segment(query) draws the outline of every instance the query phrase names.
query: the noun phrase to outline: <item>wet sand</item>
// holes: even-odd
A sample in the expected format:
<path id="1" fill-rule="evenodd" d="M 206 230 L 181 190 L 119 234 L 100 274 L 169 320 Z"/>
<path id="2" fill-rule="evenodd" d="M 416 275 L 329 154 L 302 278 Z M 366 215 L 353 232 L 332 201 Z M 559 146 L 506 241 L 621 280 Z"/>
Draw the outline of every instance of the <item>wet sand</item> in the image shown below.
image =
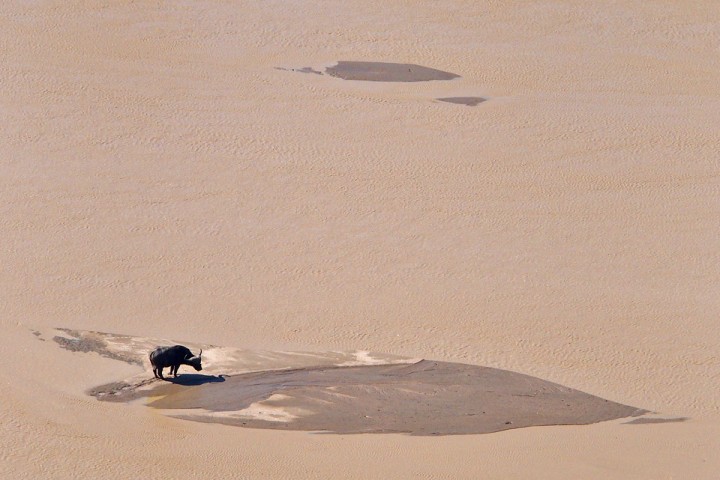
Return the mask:
<path id="1" fill-rule="evenodd" d="M 649 413 L 644 410 L 615 403 L 566 387 L 518 373 L 465 364 L 403 358 L 359 352 L 302 354 L 298 352 L 257 352 L 205 345 L 205 363 L 203 373 L 182 373 L 165 381 L 155 379 L 147 369 L 147 355 L 158 340 L 90 331 L 58 330 L 51 337 L 60 347 L 78 353 L 90 353 L 146 368 L 144 373 L 123 381 L 112 382 L 91 388 L 86 392 L 101 401 L 134 402 L 139 400 L 176 418 L 252 428 L 269 428 L 340 433 L 405 433 L 416 435 L 480 434 L 533 426 L 554 425 L 582 425 Z M 34 332 L 39 340 L 45 340 L 41 332 Z M 88 361 L 98 358 L 91 355 Z"/>
<path id="2" fill-rule="evenodd" d="M 517 373 L 468 365 L 424 360 L 411 365 L 341 367 L 262 372 L 228 378 L 221 384 L 205 384 L 201 387 L 181 390 L 150 403 L 151 407 L 162 409 L 184 409 L 185 413 L 173 416 L 191 420 L 249 427 L 331 432 L 340 434 L 359 433 L 406 433 L 414 435 L 439 435 L 480 434 L 533 426 L 554 425 L 582 425 L 642 414 L 643 410 L 610 402 L 581 392 Z M 261 415 L 244 413 L 254 404 Z M 270 413 L 262 415 L 264 409 Z"/>

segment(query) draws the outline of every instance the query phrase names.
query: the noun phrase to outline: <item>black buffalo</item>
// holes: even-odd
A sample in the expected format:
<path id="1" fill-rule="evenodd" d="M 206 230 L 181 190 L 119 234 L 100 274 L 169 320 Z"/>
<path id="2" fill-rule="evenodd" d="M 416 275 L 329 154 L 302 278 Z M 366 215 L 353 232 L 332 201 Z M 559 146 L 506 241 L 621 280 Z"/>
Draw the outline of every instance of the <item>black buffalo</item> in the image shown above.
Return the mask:
<path id="1" fill-rule="evenodd" d="M 153 367 L 153 372 L 156 378 L 164 379 L 162 372 L 165 367 L 170 367 L 170 373 L 176 377 L 178 369 L 181 364 L 189 365 L 195 368 L 196 372 L 202 370 L 201 360 L 202 348 L 198 356 L 194 356 L 190 350 L 186 347 L 181 345 L 158 347 L 149 354 L 150 361 Z"/>

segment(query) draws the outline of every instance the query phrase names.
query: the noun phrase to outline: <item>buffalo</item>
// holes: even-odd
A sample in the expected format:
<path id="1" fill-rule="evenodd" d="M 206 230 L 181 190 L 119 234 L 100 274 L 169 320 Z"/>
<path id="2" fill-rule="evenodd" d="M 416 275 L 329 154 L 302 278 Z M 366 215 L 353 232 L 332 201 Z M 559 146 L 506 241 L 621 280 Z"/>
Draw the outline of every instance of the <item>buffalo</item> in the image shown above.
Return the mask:
<path id="1" fill-rule="evenodd" d="M 149 354 L 150 361 L 153 367 L 153 372 L 156 378 L 164 379 L 162 372 L 165 367 L 170 367 L 170 373 L 176 377 L 178 369 L 181 364 L 192 366 L 197 372 L 202 370 L 201 360 L 202 348 L 198 356 L 194 356 L 190 350 L 186 347 L 181 345 L 158 347 Z"/>

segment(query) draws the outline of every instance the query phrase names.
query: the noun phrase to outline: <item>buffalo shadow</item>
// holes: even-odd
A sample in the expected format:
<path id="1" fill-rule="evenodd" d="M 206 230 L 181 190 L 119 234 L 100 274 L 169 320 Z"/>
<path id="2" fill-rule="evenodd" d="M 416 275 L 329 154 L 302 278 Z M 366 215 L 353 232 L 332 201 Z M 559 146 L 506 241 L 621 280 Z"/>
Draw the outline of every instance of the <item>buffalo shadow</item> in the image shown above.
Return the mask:
<path id="1" fill-rule="evenodd" d="M 165 377 L 164 380 L 177 385 L 186 386 L 196 386 L 211 383 L 225 382 L 225 375 L 210 375 L 189 373 L 191 374 L 179 374 L 178 377 Z"/>

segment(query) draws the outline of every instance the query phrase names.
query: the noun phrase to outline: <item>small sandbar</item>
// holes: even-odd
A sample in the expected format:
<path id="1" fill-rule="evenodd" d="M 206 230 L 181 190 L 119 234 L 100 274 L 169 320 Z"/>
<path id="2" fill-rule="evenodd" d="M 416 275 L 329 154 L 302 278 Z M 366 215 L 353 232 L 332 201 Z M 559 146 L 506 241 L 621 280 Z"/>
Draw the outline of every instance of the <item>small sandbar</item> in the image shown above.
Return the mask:
<path id="1" fill-rule="evenodd" d="M 278 70 L 285 71 L 289 71 L 301 73 L 309 73 L 318 75 L 322 75 L 324 74 L 320 71 L 316 70 L 311 67 L 294 68 L 274 67 Z"/>
<path id="2" fill-rule="evenodd" d="M 651 424 L 674 423 L 682 423 L 690 419 L 687 417 L 661 418 L 655 417 L 641 417 L 628 422 L 624 422 L 624 424 L 638 425 L 639 424 Z"/>
<path id="3" fill-rule="evenodd" d="M 488 99 L 481 97 L 445 97 L 436 99 L 442 102 L 464 105 L 469 106 L 476 106 L 483 102 L 484 102 Z"/>
<path id="4" fill-rule="evenodd" d="M 69 329 L 57 329 L 58 335 L 53 336 L 53 341 L 63 348 L 71 351 L 87 353 L 92 352 L 104 357 L 125 362 L 131 364 L 142 366 L 142 356 L 136 352 L 132 351 L 131 347 L 123 348 L 123 342 L 127 341 L 131 338 L 120 335 L 112 335 L 89 331 L 80 331 Z M 32 332 L 40 340 L 44 340 L 40 332 Z M 114 343 L 114 348 L 110 348 L 110 343 Z"/>
<path id="5" fill-rule="evenodd" d="M 441 80 L 450 80 L 461 77 L 456 74 L 418 65 L 412 64 L 354 61 L 339 61 L 337 64 L 326 69 L 328 75 L 346 80 L 368 81 L 381 82 L 417 82 Z"/>

